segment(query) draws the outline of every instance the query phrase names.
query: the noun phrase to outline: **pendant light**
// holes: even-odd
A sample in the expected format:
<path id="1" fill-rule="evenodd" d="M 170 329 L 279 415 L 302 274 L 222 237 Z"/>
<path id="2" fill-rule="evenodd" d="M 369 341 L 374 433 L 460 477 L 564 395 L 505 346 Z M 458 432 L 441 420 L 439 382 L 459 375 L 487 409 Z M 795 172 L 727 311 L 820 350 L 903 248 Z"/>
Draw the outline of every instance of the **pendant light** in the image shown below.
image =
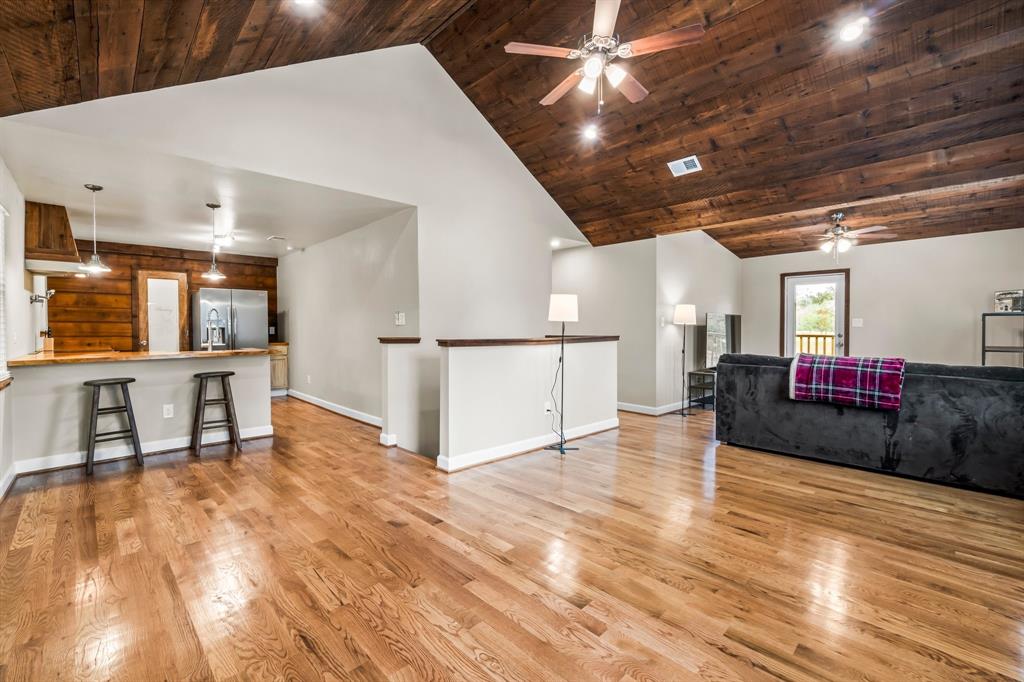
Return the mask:
<path id="1" fill-rule="evenodd" d="M 202 274 L 202 278 L 207 280 L 218 281 L 223 280 L 226 276 L 218 270 L 216 262 L 216 256 L 217 244 L 215 214 L 216 209 L 220 208 L 220 203 L 210 202 L 205 205 L 214 213 L 211 222 L 212 233 L 211 236 L 211 266 L 209 270 Z"/>
<path id="2" fill-rule="evenodd" d="M 96 233 L 97 229 L 96 208 L 96 193 L 103 190 L 103 187 L 95 184 L 86 184 L 83 186 L 92 193 L 92 223 L 93 227 L 92 232 L 93 252 L 89 260 L 80 265 L 79 269 L 90 274 L 98 274 L 110 272 L 111 268 L 103 263 L 98 256 L 97 247 L 97 237 Z"/>

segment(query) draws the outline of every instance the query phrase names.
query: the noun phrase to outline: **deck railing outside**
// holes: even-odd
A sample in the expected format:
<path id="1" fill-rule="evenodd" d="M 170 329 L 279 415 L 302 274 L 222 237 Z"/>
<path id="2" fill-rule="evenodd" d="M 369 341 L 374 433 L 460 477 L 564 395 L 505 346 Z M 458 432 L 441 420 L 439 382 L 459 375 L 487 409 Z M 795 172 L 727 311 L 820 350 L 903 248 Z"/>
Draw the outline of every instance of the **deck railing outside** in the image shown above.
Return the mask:
<path id="1" fill-rule="evenodd" d="M 835 335 L 812 332 L 797 332 L 795 335 L 795 347 L 797 352 L 821 355 L 835 355 Z"/>

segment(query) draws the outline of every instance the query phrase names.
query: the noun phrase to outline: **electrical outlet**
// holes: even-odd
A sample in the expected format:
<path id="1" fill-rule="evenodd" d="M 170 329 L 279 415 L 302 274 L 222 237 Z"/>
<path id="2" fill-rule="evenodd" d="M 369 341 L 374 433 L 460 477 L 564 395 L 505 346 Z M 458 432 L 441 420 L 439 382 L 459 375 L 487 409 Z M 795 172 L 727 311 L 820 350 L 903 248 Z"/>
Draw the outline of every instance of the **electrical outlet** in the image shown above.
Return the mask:
<path id="1" fill-rule="evenodd" d="M 311 385 L 311 375 L 307 375 L 306 377 L 307 385 Z"/>
<path id="2" fill-rule="evenodd" d="M 863 318 L 852 318 L 851 323 L 852 321 L 852 327 L 857 328 L 861 328 L 864 326 L 864 322 Z"/>
<path id="3" fill-rule="evenodd" d="M 163 418 L 167 419 L 169 418 L 173 418 L 174 414 L 174 404 L 163 404 Z"/>
<path id="4" fill-rule="evenodd" d="M 406 326 L 406 316 L 404 312 L 395 312 L 394 315 L 395 326 Z"/>
<path id="5" fill-rule="evenodd" d="M 546 401 L 544 404 L 544 413 L 549 415 L 552 411 L 552 409 L 550 401 Z"/>

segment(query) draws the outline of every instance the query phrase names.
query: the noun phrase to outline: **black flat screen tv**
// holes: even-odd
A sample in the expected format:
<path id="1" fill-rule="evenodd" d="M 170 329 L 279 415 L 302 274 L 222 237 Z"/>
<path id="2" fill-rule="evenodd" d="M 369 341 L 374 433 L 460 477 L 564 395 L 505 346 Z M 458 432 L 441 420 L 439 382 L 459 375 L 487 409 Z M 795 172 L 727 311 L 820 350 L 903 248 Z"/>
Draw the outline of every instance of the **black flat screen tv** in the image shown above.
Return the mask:
<path id="1" fill-rule="evenodd" d="M 705 367 L 715 369 L 722 354 L 741 352 L 741 315 L 714 313 L 709 312 L 706 316 L 705 355 Z"/>

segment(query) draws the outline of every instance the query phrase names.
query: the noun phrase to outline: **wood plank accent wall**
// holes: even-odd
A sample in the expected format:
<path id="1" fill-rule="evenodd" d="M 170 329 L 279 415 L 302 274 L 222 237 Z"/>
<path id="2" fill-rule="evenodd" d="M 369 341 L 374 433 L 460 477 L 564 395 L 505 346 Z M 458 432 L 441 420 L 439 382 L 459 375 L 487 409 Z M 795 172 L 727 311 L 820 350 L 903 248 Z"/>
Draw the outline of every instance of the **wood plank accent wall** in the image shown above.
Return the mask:
<path id="1" fill-rule="evenodd" d="M 85 278 L 65 277 L 48 277 L 48 286 L 56 292 L 49 302 L 49 326 L 55 336 L 55 351 L 138 350 L 138 313 L 134 304 L 135 273 L 140 270 L 157 270 L 183 272 L 187 277 L 190 309 L 192 294 L 204 287 L 219 288 L 257 289 L 268 290 L 269 324 L 276 327 L 277 303 L 277 258 L 226 254 L 218 254 L 218 267 L 228 277 L 220 282 L 206 282 L 200 275 L 209 268 L 210 256 L 208 252 L 105 242 L 98 242 L 98 251 L 104 262 L 113 269 L 109 274 Z M 76 245 L 85 258 L 93 251 L 91 241 L 79 240 Z M 191 329 L 191 308 L 188 324 Z"/>

